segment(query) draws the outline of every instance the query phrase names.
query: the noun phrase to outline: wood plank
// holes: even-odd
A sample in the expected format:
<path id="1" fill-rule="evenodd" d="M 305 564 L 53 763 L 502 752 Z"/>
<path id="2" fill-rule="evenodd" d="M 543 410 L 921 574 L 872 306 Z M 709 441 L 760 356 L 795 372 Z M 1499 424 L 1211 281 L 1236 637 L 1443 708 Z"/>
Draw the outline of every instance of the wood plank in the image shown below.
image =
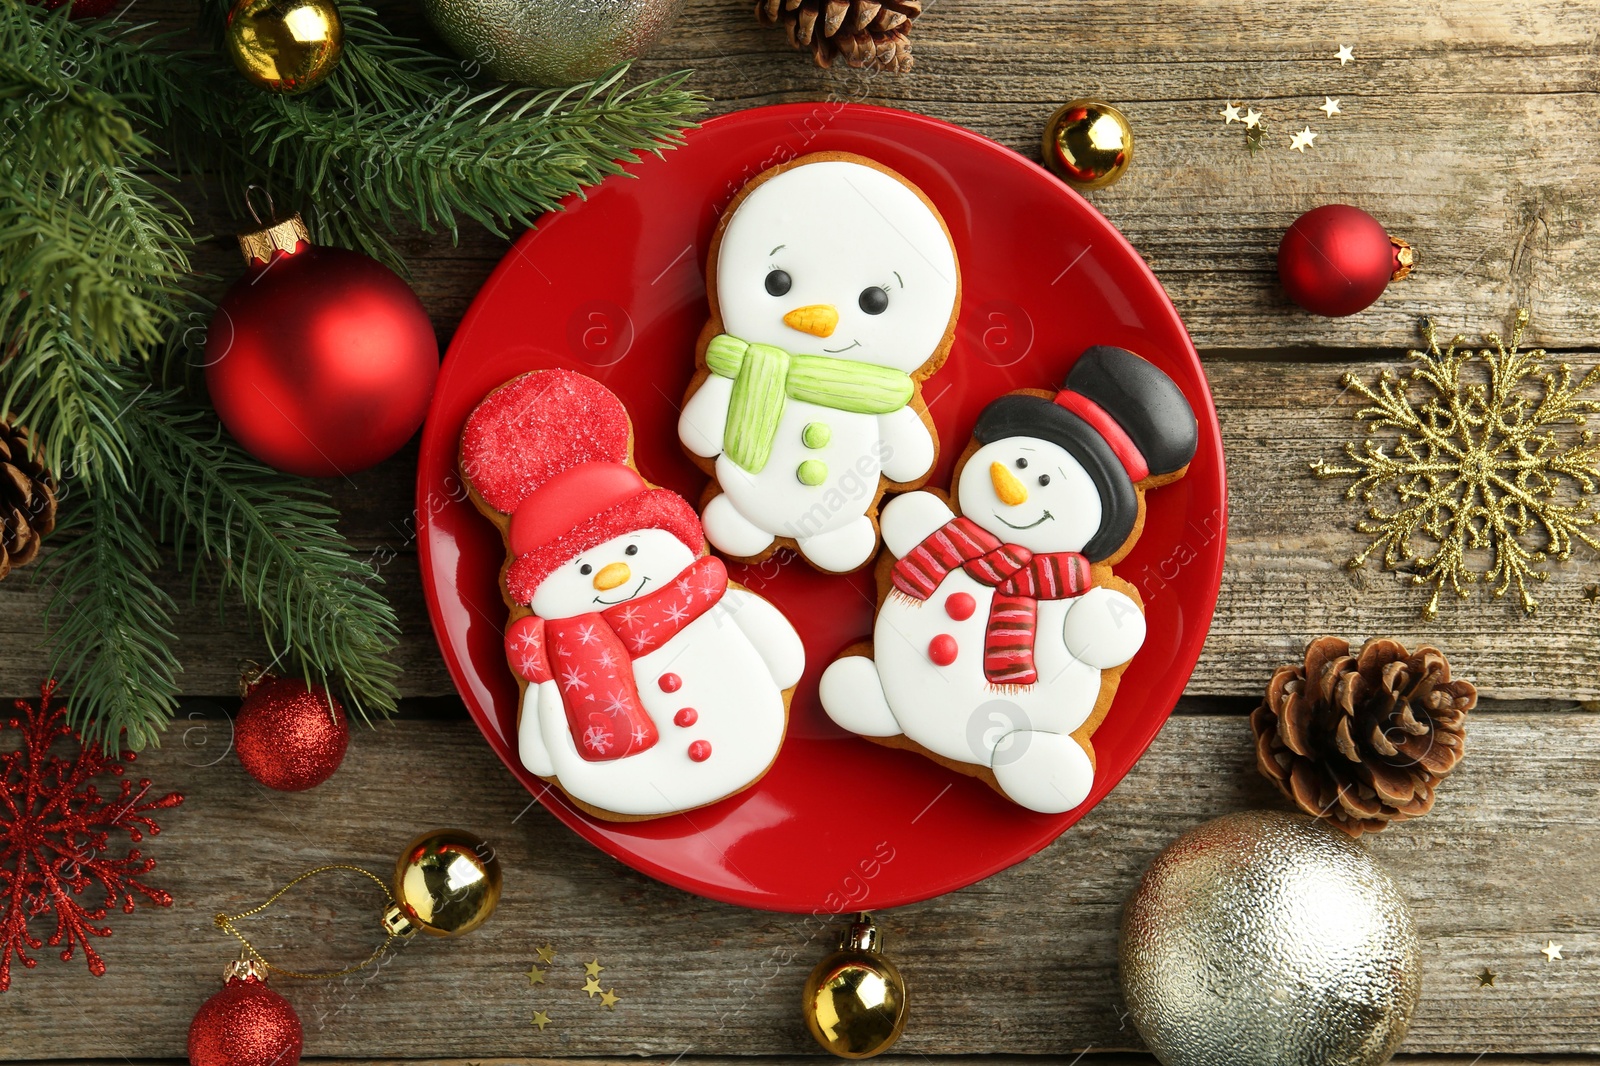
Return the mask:
<path id="1" fill-rule="evenodd" d="M 488 835 L 507 865 L 506 893 L 498 916 L 469 940 L 411 942 L 381 971 L 345 982 L 279 983 L 306 1021 L 308 1055 L 340 1058 L 616 1055 L 798 1055 L 812 1050 L 794 1007 L 803 978 L 831 935 L 816 918 L 742 911 L 670 890 L 606 858 L 533 807 L 469 725 L 409 722 L 359 736 L 339 776 L 309 794 L 263 794 L 226 758 L 210 765 L 175 744 L 141 761 L 141 773 L 191 796 L 147 847 L 160 863 L 154 880 L 177 896 L 174 908 L 116 917 L 114 938 L 100 943 L 110 971 L 99 981 L 48 956 L 0 999 L 7 1055 L 20 1058 L 169 1058 L 181 1055 L 186 1026 L 232 952 L 210 916 L 251 906 L 292 873 L 330 861 L 351 861 L 382 873 L 413 831 L 454 822 Z M 1589 715 L 1476 715 L 1471 752 L 1431 815 L 1370 841 L 1411 902 L 1424 939 L 1424 997 L 1406 1047 L 1411 1054 L 1600 1054 L 1600 834 L 1596 830 L 1600 759 Z M 1057 1055 L 1135 1046 L 1118 999 L 1114 960 L 1119 908 L 1144 866 L 1180 830 L 1226 811 L 1279 804 L 1255 770 L 1247 728 L 1236 716 L 1176 717 L 1128 779 L 1080 825 L 1034 859 L 958 894 L 881 915 L 893 954 L 914 984 L 913 1020 L 901 1048 L 906 1055 L 994 1052 Z M 252 923 L 250 936 L 271 954 L 296 949 L 295 963 L 312 967 L 359 955 L 374 894 L 328 880 L 315 895 L 286 899 L 281 916 Z M 581 994 L 582 962 L 597 956 L 623 1000 L 612 1014 Z M 546 984 L 532 990 L 521 975 L 546 940 L 560 952 Z M 83 1024 L 86 995 L 136 1025 Z M 548 1009 L 558 1024 L 541 1034 L 528 1025 L 532 1009 Z M 1548 937 L 1565 946 L 1566 960 L 1551 964 L 1538 951 Z M 1473 975 L 1487 965 L 1499 975 L 1494 988 L 1480 990 Z"/>
<path id="2" fill-rule="evenodd" d="M 1307 465 L 1315 458 L 1339 458 L 1343 442 L 1362 433 L 1352 417 L 1357 404 L 1341 391 L 1340 378 L 1346 369 L 1369 381 L 1397 362 L 1291 362 L 1227 358 L 1206 361 L 1222 427 L 1231 488 L 1229 544 L 1223 585 L 1211 636 L 1187 692 L 1192 696 L 1256 697 L 1275 666 L 1296 656 L 1310 637 L 1333 632 L 1356 640 L 1379 635 L 1437 643 L 1491 699 L 1566 701 L 1600 700 L 1600 646 L 1592 639 L 1600 608 L 1583 600 L 1583 589 L 1600 579 L 1600 560 L 1584 548 L 1566 564 L 1551 566 L 1552 580 L 1537 591 L 1541 611 L 1530 620 L 1511 599 L 1495 600 L 1482 588 L 1464 605 L 1447 599 L 1436 622 L 1420 618 L 1426 592 L 1410 586 L 1407 574 L 1384 572 L 1375 564 L 1354 572 L 1343 565 L 1366 541 L 1354 528 L 1363 508 L 1344 498 L 1344 482 L 1314 480 Z M 353 541 L 378 565 L 403 621 L 405 639 L 398 653 L 405 695 L 435 697 L 454 694 L 428 624 L 416 569 L 413 509 L 414 451 L 371 471 L 331 485 Z M 235 691 L 239 660 L 264 653 L 239 614 L 219 625 L 211 596 L 203 594 L 198 606 L 184 610 L 178 631 L 188 693 L 214 696 Z M 39 649 L 47 586 L 22 573 L 0 585 L 0 644 L 11 652 L 0 658 L 0 693 L 25 694 L 32 690 L 49 660 Z M 179 603 L 188 603 L 188 579 L 172 576 L 169 583 Z M 1497 654 L 1511 633 L 1520 654 Z M 1552 355 L 1590 364 L 1592 355 Z"/>

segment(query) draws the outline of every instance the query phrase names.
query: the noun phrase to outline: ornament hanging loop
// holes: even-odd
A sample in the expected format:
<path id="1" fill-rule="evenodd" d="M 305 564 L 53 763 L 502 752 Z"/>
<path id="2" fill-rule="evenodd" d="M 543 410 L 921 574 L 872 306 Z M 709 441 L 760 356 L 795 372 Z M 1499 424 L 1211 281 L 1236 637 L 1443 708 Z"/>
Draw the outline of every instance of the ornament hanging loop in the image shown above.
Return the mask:
<path id="1" fill-rule="evenodd" d="M 246 186 L 243 196 L 244 202 L 247 209 L 256 223 L 261 226 L 271 226 L 277 219 L 274 203 L 269 190 L 263 185 L 252 183 Z M 251 198 L 251 194 L 258 191 L 266 198 L 267 206 L 267 220 L 263 220 Z"/>
<path id="2" fill-rule="evenodd" d="M 408 935 L 416 930 L 403 931 L 389 921 L 389 912 L 396 909 L 394 897 L 386 883 L 378 876 L 362 868 L 345 864 L 331 864 L 310 870 L 293 879 L 257 906 L 235 915 L 215 914 L 214 921 L 215 926 L 235 937 L 242 946 L 241 963 L 232 964 L 238 966 L 245 962 L 288 977 L 303 979 L 331 979 L 346 976 L 365 968 L 382 956 L 396 938 Z M 383 923 L 387 935 L 383 943 L 361 962 L 337 971 L 323 972 L 298 972 L 275 965 L 264 957 L 233 924 L 262 913 L 299 884 L 316 876 L 334 871 L 346 871 L 366 877 L 376 883 L 383 892 L 386 900 Z"/>

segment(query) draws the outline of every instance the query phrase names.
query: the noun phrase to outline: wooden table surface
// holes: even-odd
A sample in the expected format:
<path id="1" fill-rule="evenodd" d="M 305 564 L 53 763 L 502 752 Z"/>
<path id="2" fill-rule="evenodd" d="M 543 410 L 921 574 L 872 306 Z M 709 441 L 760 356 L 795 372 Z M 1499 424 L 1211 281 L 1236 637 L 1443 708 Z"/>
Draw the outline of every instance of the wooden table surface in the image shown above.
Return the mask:
<path id="1" fill-rule="evenodd" d="M 1600 331 L 1600 246 L 1592 238 L 1600 180 L 1600 8 L 1551 0 L 1452 0 L 1380 5 L 1361 0 L 1011 0 L 937 0 L 917 26 L 917 72 L 904 78 L 818 70 L 749 18 L 747 0 L 690 0 L 677 28 L 643 66 L 653 73 L 691 66 L 719 112 L 784 101 L 849 99 L 905 108 L 962 124 L 1032 157 L 1049 111 L 1072 95 L 1100 95 L 1122 106 L 1137 132 L 1137 160 L 1124 181 L 1092 198 L 1149 261 L 1188 323 L 1215 391 L 1231 479 L 1228 563 L 1215 625 L 1186 697 L 1148 755 L 1104 803 L 1044 853 L 981 884 L 933 901 L 880 914 L 893 954 L 914 985 L 913 1019 L 898 1050 L 906 1056 L 1093 1055 L 1098 1063 L 1146 1062 L 1116 989 L 1115 944 L 1121 904 L 1144 866 L 1178 831 L 1227 811 L 1282 804 L 1256 773 L 1247 718 L 1271 670 L 1319 633 L 1434 641 L 1484 694 L 1470 721 L 1470 753 L 1427 818 L 1368 839 L 1410 900 L 1423 936 L 1424 995 L 1405 1047 L 1406 1061 L 1453 1064 L 1600 1055 L 1600 684 L 1600 610 L 1581 595 L 1600 575 L 1592 553 L 1555 568 L 1535 619 L 1482 594 L 1427 623 L 1405 575 L 1342 567 L 1361 542 L 1341 486 L 1311 479 L 1307 462 L 1333 456 L 1354 431 L 1340 375 L 1374 376 L 1418 341 L 1418 318 L 1432 314 L 1446 333 L 1505 329 L 1514 305 L 1532 309 L 1532 339 L 1557 359 L 1592 365 Z M 287 986 L 307 1028 L 307 1056 L 358 1061 L 763 1056 L 773 1063 L 815 1053 L 796 1010 L 800 984 L 835 932 L 813 918 L 742 911 L 661 886 L 596 852 L 535 805 L 488 751 L 456 700 L 424 615 L 410 528 L 413 451 L 334 490 L 355 544 L 373 552 L 404 622 L 405 712 L 395 724 L 357 734 L 341 773 L 306 795 L 265 793 L 226 754 L 229 698 L 240 661 L 260 649 L 243 620 L 220 625 L 206 603 L 185 613 L 180 645 L 192 710 L 141 771 L 190 797 L 147 846 L 176 905 L 114 918 L 103 979 L 49 955 L 0 998 L 0 1059 L 97 1061 L 179 1059 L 188 1022 L 232 952 L 210 916 L 254 904 L 288 874 L 332 860 L 384 870 L 414 829 L 456 822 L 494 838 L 508 869 L 499 915 L 469 941 L 409 943 L 390 964 L 349 981 Z M 1274 281 L 1278 237 L 1300 212 L 1331 200 L 1359 204 L 1419 247 L 1420 269 L 1361 316 L 1330 322 L 1289 308 Z M 407 237 L 417 288 L 446 338 L 507 245 L 473 231 L 460 241 Z M 264 950 L 298 945 L 307 966 L 359 953 L 368 898 L 354 888 L 325 892 L 254 931 Z M 47 665 L 38 615 L 47 590 L 18 577 L 0 586 L 0 693 L 28 696 Z M 1252 157 L 1216 113 L 1229 99 L 1263 109 L 1272 123 L 1269 150 Z M 608 1012 L 581 992 L 582 962 L 597 957 L 622 1001 Z M 546 941 L 559 952 L 546 984 L 532 989 L 522 975 Z M 1324 133 L 1304 155 L 1287 150 L 1287 133 L 1306 124 Z M 1344 114 L 1328 121 L 1316 109 L 1325 94 L 1342 99 Z M 1539 954 L 1549 939 L 1565 946 L 1561 962 Z M 1357 61 L 1342 68 L 1333 56 L 1350 43 Z M 535 1008 L 554 1019 L 543 1032 L 529 1024 Z M 220 241 L 214 269 L 234 273 Z"/>

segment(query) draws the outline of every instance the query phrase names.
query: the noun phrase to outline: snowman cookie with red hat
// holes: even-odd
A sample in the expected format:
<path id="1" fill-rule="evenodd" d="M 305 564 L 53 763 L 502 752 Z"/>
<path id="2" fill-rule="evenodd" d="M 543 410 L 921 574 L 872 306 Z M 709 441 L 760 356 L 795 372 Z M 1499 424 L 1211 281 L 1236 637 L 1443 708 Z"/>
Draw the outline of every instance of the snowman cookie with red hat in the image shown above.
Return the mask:
<path id="1" fill-rule="evenodd" d="M 523 375 L 490 392 L 470 414 L 461 439 L 459 464 L 475 505 L 500 528 L 508 549 L 501 587 L 512 612 L 504 635 L 507 660 L 519 683 L 518 752 L 524 767 L 559 786 L 580 808 L 611 821 L 651 818 L 704 806 L 747 789 L 766 773 L 783 743 L 790 697 L 804 667 L 804 650 L 794 627 L 770 602 L 729 581 L 722 561 L 707 555 L 704 532 L 693 507 L 678 494 L 649 485 L 632 465 L 632 427 L 621 401 L 599 383 L 574 371 L 548 370 Z"/>
<path id="2" fill-rule="evenodd" d="M 1143 528 L 1146 492 L 1184 476 L 1199 438 L 1194 413 L 1177 385 L 1149 361 L 1123 349 L 1098 346 L 1082 353 L 1059 392 L 1029 390 L 1003 395 L 985 407 L 952 477 L 952 497 L 926 490 L 896 497 L 880 518 L 886 552 L 878 565 L 879 605 L 872 644 L 850 649 L 824 671 L 818 692 L 824 709 L 838 725 L 883 744 L 911 749 L 987 782 L 1012 801 L 1035 812 L 1062 813 L 1084 803 L 1094 783 L 1093 733 L 1108 712 L 1123 672 L 1145 639 L 1144 607 L 1136 589 L 1111 570 L 1131 549 Z"/>

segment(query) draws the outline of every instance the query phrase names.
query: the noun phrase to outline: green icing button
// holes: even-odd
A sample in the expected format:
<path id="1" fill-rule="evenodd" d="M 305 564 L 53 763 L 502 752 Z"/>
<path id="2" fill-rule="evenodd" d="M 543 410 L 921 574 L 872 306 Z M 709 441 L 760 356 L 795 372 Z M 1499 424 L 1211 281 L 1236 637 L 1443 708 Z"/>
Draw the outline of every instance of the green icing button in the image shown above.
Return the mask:
<path id="1" fill-rule="evenodd" d="M 814 422 L 806 425 L 803 430 L 802 439 L 805 446 L 811 449 L 820 449 L 825 447 L 831 442 L 831 428 L 824 422 Z"/>
<path id="2" fill-rule="evenodd" d="M 826 463 L 819 460 L 810 459 L 801 463 L 797 470 L 798 480 L 803 484 L 809 486 L 816 486 L 821 484 L 826 480 L 828 471 Z"/>

